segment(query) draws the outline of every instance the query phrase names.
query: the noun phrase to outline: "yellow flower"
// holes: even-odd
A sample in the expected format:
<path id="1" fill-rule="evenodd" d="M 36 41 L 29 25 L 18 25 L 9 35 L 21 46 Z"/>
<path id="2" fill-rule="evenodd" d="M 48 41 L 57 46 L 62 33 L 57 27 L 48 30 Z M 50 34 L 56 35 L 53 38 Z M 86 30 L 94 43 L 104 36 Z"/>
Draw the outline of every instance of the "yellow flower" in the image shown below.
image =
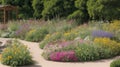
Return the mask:
<path id="1" fill-rule="evenodd" d="M 120 44 L 115 41 L 108 38 L 95 38 L 94 43 L 96 43 L 96 45 L 100 45 L 105 48 L 108 48 L 115 52 L 119 52 L 120 50 L 119 51 L 120 47 Z"/>
<path id="2" fill-rule="evenodd" d="M 12 59 L 12 56 L 8 56 L 7 58 L 8 60 Z"/>
<path id="3" fill-rule="evenodd" d="M 50 38 L 51 35 L 49 34 L 48 33 L 45 37 L 46 40 Z"/>
<path id="4" fill-rule="evenodd" d="M 31 31 L 30 30 L 28 34 L 31 34 L 35 32 L 37 30 L 33 29 Z"/>
<path id="5" fill-rule="evenodd" d="M 70 34 L 70 32 L 66 32 L 65 34 L 64 32 L 64 36 L 69 36 Z"/>
<path id="6" fill-rule="evenodd" d="M 110 24 L 109 28 L 110 26 L 109 30 L 110 28 L 110 31 L 115 31 L 120 29 L 120 21 L 116 20 L 114 21 L 112 21 L 114 22 Z"/>

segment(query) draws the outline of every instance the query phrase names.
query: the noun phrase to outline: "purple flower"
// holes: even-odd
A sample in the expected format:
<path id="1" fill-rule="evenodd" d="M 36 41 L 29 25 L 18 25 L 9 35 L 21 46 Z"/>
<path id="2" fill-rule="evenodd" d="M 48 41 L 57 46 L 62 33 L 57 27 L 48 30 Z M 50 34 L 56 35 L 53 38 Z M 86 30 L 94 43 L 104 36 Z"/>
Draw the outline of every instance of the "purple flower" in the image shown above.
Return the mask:
<path id="1" fill-rule="evenodd" d="M 112 34 L 112 33 L 101 30 L 96 30 L 92 32 L 92 36 L 95 37 L 106 37 L 111 38 L 115 36 Z"/>
<path id="2" fill-rule="evenodd" d="M 30 25 L 28 23 L 24 23 L 24 25 L 23 23 L 17 31 L 15 31 L 15 35 L 18 36 L 22 36 L 26 34 L 30 29 Z"/>
<path id="3" fill-rule="evenodd" d="M 73 51 L 63 51 L 61 52 L 55 52 L 50 54 L 50 60 L 57 61 L 63 61 L 61 62 L 70 61 L 74 61 L 74 62 L 78 60 L 76 56 L 75 57 L 75 52 Z"/>

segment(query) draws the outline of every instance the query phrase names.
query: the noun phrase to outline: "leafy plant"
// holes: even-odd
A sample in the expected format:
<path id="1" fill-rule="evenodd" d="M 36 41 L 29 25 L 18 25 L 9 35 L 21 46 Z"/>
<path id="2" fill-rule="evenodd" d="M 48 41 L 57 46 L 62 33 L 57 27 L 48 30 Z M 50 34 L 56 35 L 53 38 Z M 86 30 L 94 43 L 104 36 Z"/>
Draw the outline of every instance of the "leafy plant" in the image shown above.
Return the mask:
<path id="1" fill-rule="evenodd" d="M 26 38 L 25 39 L 29 41 L 36 41 L 34 42 L 42 41 L 44 38 L 48 33 L 47 29 L 45 28 L 42 28 L 38 29 L 34 29 L 30 31 L 26 34 Z"/>
<path id="2" fill-rule="evenodd" d="M 116 59 L 118 60 L 114 60 L 110 65 L 110 67 L 120 67 L 120 59 Z"/>
<path id="3" fill-rule="evenodd" d="M 96 30 L 92 32 L 92 36 L 95 38 L 96 37 L 104 37 L 113 38 L 114 36 L 112 33 L 100 30 Z"/>
<path id="4" fill-rule="evenodd" d="M 94 43 L 96 43 L 96 45 L 98 45 L 105 49 L 110 49 L 110 50 L 112 54 L 112 56 L 118 55 L 120 51 L 120 43 L 118 43 L 115 41 L 108 38 L 95 38 Z"/>
<path id="5" fill-rule="evenodd" d="M 55 42 L 60 40 L 62 36 L 62 33 L 56 32 L 51 35 L 51 34 L 46 35 L 44 39 L 40 44 L 40 48 L 42 48 L 43 49 L 45 45 L 46 45 L 51 42 Z"/>
<path id="6" fill-rule="evenodd" d="M 109 58 L 110 56 L 110 51 L 106 49 L 102 49 L 101 47 L 89 44 L 81 44 L 77 46 L 75 50 L 76 54 L 77 57 L 79 61 L 92 61 L 101 59 L 105 58 Z"/>
<path id="7" fill-rule="evenodd" d="M 13 37 L 15 37 L 19 38 L 24 39 L 24 38 L 26 34 L 30 29 L 30 25 L 28 23 L 25 23 L 21 24 L 21 25 L 18 30 L 17 30 L 13 33 Z"/>
<path id="8" fill-rule="evenodd" d="M 15 31 L 19 29 L 19 24 L 14 22 L 12 24 L 12 22 L 8 24 L 8 29 L 10 32 Z"/>
<path id="9" fill-rule="evenodd" d="M 25 46 L 21 43 L 16 40 L 11 43 L 13 44 L 9 44 L 10 46 L 4 49 L 4 51 L 2 53 L 1 62 L 6 65 L 15 66 L 28 65 L 33 63 L 32 58 L 28 49 L 27 46 Z"/>

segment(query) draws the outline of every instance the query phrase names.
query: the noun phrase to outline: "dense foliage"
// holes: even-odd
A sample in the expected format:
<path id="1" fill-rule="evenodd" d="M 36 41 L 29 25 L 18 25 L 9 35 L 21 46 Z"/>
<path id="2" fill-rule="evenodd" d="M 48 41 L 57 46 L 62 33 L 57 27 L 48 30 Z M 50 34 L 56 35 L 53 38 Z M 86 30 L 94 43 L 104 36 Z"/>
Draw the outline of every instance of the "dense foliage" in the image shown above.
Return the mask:
<path id="1" fill-rule="evenodd" d="M 120 67 L 120 59 L 116 59 L 118 60 L 114 60 L 110 65 L 110 67 Z"/>
<path id="2" fill-rule="evenodd" d="M 113 21 L 113 23 L 95 23 L 94 21 L 93 25 L 91 22 L 89 25 L 82 25 L 72 29 L 64 32 L 58 31 L 52 34 L 47 34 L 43 41 L 41 42 L 40 43 L 40 48 L 42 48 L 44 50 L 43 55 L 44 58 L 48 60 L 67 62 L 72 61 L 72 62 L 77 61 L 94 61 L 96 60 L 109 58 L 114 57 L 120 55 L 120 41 L 118 35 L 120 27 L 119 24 L 120 24 L 119 21 Z M 111 27 L 112 29 L 109 28 Z"/>
<path id="3" fill-rule="evenodd" d="M 74 0 L 51 0 L 47 1 L 49 0 L 44 0 L 44 5 L 43 3 L 44 7 L 44 10 L 43 8 L 42 14 L 43 18 L 49 19 L 53 18 L 57 18 L 58 16 L 58 18 L 61 17 L 65 17 L 72 13 L 75 9 L 74 4 Z"/>
<path id="4" fill-rule="evenodd" d="M 107 20 L 111 21 L 109 20 L 119 19 L 120 17 L 119 18 L 120 12 L 120 4 L 119 6 L 120 1 L 118 0 L 111 1 L 109 0 L 22 0 L 24 1 L 18 0 L 0 0 L 0 3 L 5 4 L 9 4 L 14 5 L 19 7 L 19 17 L 22 18 L 30 18 L 30 17 L 39 19 L 42 18 L 46 19 L 63 18 L 74 19 L 76 20 L 78 24 L 86 22 L 92 19 L 97 20 Z"/>
<path id="5" fill-rule="evenodd" d="M 15 66 L 13 67 L 19 66 L 31 64 L 33 63 L 32 58 L 28 49 L 27 46 L 26 46 L 15 40 L 16 41 L 12 41 L 14 42 L 8 44 L 9 46 L 3 50 L 1 58 L 1 62 L 6 65 Z"/>
<path id="6" fill-rule="evenodd" d="M 118 15 L 120 14 L 119 7 L 120 9 L 120 3 L 119 5 L 120 1 L 118 0 L 88 0 L 87 7 L 88 5 L 88 11 L 91 18 L 98 20 L 109 20 L 116 19 L 120 18 Z M 93 6 L 93 4 L 94 4 L 94 5 Z"/>
<path id="7" fill-rule="evenodd" d="M 34 41 L 35 42 L 42 41 L 44 38 L 48 33 L 47 29 L 43 28 L 41 29 L 35 29 L 31 30 L 26 34 L 26 38 L 25 39 L 29 41 Z"/>
<path id="8" fill-rule="evenodd" d="M 19 9 L 19 18 L 23 18 L 21 19 L 25 18 L 23 19 L 29 18 L 33 16 L 32 14 L 33 12 L 32 6 L 31 3 L 32 5 L 32 0 L 2 0 L 2 4 L 7 5 L 11 5 L 18 6 L 19 7 L 18 11 Z"/>
<path id="9" fill-rule="evenodd" d="M 34 12 L 33 16 L 37 18 L 41 18 L 43 16 L 41 14 L 44 7 L 43 4 L 43 0 L 33 0 L 32 7 L 33 5 Z"/>
<path id="10" fill-rule="evenodd" d="M 94 61 L 96 60 L 110 58 L 116 56 L 118 54 L 119 54 L 120 43 L 119 45 L 114 44 L 111 46 L 117 46 L 113 48 L 118 49 L 116 50 L 110 48 L 112 47 L 108 47 L 112 45 L 110 43 L 110 45 L 108 44 L 104 45 L 103 43 L 103 45 L 99 45 L 96 43 L 85 40 L 72 40 L 74 41 L 61 42 L 53 43 L 49 44 L 44 48 L 43 57 L 48 60 L 57 61 L 67 62 L 72 61 L 70 62 L 78 61 L 82 62 L 80 61 Z M 104 46 L 105 46 L 107 47 L 105 49 Z M 109 45 L 107 46 L 105 45 Z M 115 51 L 117 52 L 114 52 Z"/>
<path id="11" fill-rule="evenodd" d="M 68 16 L 69 19 L 75 19 L 76 20 L 78 24 L 85 22 L 87 22 L 89 19 L 89 15 L 87 9 L 87 5 L 86 5 L 88 0 L 76 0 L 75 2 L 75 6 L 77 9 L 77 10 L 73 12 L 73 13 Z"/>

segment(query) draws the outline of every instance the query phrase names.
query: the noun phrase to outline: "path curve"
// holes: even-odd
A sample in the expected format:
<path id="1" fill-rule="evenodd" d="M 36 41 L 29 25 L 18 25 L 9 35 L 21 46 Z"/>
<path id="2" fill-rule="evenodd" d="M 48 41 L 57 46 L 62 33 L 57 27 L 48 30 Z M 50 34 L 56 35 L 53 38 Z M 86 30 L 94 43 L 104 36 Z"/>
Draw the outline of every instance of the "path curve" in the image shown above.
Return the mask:
<path id="1" fill-rule="evenodd" d="M 36 64 L 32 66 L 21 66 L 24 67 L 110 67 L 110 63 L 115 59 L 120 58 L 120 57 L 118 57 L 111 59 L 103 60 L 92 62 L 79 62 L 75 63 L 65 62 L 58 62 L 48 61 L 44 59 L 43 58 L 41 55 L 43 51 L 43 50 L 39 48 L 39 43 L 24 41 L 25 40 L 21 40 L 19 41 L 23 43 L 23 44 L 27 45 L 30 51 L 34 61 L 36 62 Z M 10 39 L 11 38 L 0 38 L 0 41 L 4 41 L 4 42 Z M 9 67 L 7 66 L 0 64 L 0 67 Z"/>

